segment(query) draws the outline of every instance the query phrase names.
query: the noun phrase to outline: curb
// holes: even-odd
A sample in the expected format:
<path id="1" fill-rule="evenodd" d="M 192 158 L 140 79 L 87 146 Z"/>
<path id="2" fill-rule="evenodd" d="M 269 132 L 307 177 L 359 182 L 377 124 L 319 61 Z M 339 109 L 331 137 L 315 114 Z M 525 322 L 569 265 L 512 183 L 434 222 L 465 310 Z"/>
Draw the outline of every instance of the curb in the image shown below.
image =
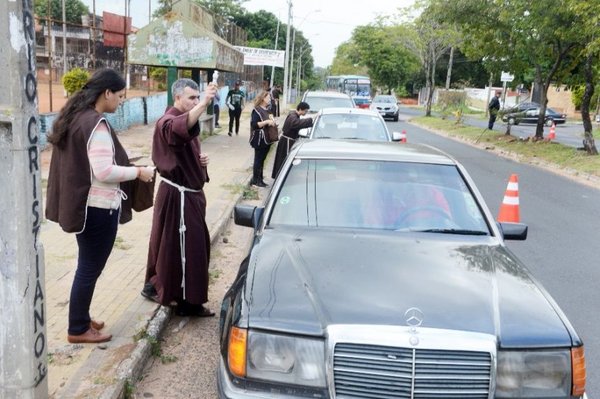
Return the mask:
<path id="1" fill-rule="evenodd" d="M 146 333 L 145 337 L 139 340 L 136 346 L 129 357 L 121 363 L 116 372 L 117 376 L 116 381 L 103 392 L 99 399 L 124 399 L 128 384 L 139 379 L 143 371 L 148 360 L 152 355 L 152 348 L 155 342 L 159 341 L 167 325 L 171 318 L 172 312 L 170 307 L 159 305 L 156 311 L 147 324 Z M 214 246 L 221 235 L 229 226 L 235 205 L 242 199 L 242 193 L 231 201 L 226 210 L 213 229 L 209 231 L 211 239 L 211 246 Z M 251 178 L 248 176 L 244 181 L 244 185 L 247 186 Z"/>

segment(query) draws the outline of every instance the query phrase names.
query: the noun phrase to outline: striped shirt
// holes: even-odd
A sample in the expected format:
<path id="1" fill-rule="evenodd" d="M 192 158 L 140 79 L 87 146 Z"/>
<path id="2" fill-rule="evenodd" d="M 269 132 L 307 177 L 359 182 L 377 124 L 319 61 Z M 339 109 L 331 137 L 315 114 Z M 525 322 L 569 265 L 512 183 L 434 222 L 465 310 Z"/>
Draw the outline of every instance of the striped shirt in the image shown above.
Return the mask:
<path id="1" fill-rule="evenodd" d="M 106 209 L 119 209 L 122 197 L 119 183 L 136 179 L 138 171 L 136 167 L 126 167 L 116 165 L 114 159 L 114 145 L 107 125 L 104 121 L 99 123 L 91 136 L 88 147 L 88 156 L 92 172 L 92 182 L 88 197 L 88 206 Z"/>

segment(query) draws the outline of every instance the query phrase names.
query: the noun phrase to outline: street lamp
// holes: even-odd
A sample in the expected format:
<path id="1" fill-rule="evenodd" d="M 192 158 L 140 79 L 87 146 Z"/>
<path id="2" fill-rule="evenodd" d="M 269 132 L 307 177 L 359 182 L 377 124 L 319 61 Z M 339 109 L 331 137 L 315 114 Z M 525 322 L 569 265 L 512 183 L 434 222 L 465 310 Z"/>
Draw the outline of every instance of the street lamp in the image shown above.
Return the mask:
<path id="1" fill-rule="evenodd" d="M 317 10 L 312 10 L 305 15 L 297 26 L 294 30 L 293 34 L 289 65 L 290 73 L 288 77 L 290 79 L 287 86 L 291 89 L 286 92 L 285 96 L 288 103 L 291 97 L 292 75 L 294 56 L 295 36 L 296 32 L 310 15 L 314 13 L 318 13 L 322 11 L 319 9 L 315 9 Z M 289 25 L 288 28 L 289 30 Z"/>
<path id="2" fill-rule="evenodd" d="M 287 112 L 287 101 L 289 89 L 288 84 L 289 64 L 290 34 L 290 30 L 292 10 L 292 1 L 288 0 L 288 19 L 286 39 L 285 66 L 284 64 L 284 83 L 283 81 L 284 87 L 283 86 L 284 95 L 282 96 L 283 102 L 283 109 Z"/>
<path id="3" fill-rule="evenodd" d="M 296 93 L 298 93 L 301 91 L 301 87 L 302 65 L 302 58 L 305 53 L 310 50 L 311 50 L 311 46 L 308 43 L 304 46 L 303 46 L 300 52 L 298 59 L 297 73 L 296 88 Z M 318 34 L 314 35 L 318 37 Z"/>

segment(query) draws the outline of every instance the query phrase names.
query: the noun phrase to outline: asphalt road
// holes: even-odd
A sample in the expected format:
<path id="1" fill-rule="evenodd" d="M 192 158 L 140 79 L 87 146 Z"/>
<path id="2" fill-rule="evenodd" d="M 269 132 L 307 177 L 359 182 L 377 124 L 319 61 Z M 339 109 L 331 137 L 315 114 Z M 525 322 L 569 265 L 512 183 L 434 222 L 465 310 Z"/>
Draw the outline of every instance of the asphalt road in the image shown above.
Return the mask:
<path id="1" fill-rule="evenodd" d="M 508 246 L 528 267 L 561 307 L 584 341 L 587 364 L 587 376 L 588 398 L 600 397 L 600 338 L 597 333 L 600 329 L 600 321 L 596 307 L 600 302 L 600 291 L 596 288 L 600 277 L 599 261 L 600 257 L 600 190 L 535 166 L 519 163 L 497 156 L 491 152 L 473 147 L 429 132 L 402 121 L 408 119 L 409 115 L 401 115 L 400 123 L 387 122 L 391 131 L 407 131 L 408 141 L 430 144 L 452 155 L 466 167 L 480 190 L 493 214 L 498 213 L 510 174 L 518 174 L 521 221 L 529 225 L 529 237 L 525 242 L 509 241 Z"/>

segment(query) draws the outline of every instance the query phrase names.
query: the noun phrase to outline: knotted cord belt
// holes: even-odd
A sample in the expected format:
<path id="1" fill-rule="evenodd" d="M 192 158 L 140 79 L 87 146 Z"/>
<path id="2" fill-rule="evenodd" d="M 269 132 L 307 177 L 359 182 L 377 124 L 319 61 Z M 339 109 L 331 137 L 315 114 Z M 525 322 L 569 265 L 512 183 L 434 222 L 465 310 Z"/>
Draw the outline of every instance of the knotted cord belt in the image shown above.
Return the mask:
<path id="1" fill-rule="evenodd" d="M 186 228 L 184 215 L 185 195 L 184 197 L 185 192 L 198 192 L 202 191 L 188 188 L 177 184 L 161 176 L 162 181 L 178 189 L 180 193 L 180 216 L 179 233 L 179 237 L 181 257 L 182 275 L 182 279 L 181 286 L 183 290 L 183 299 L 186 300 L 185 273 L 186 269 L 185 240 L 185 234 Z"/>
<path id="2" fill-rule="evenodd" d="M 290 137 L 286 136 L 282 134 L 281 138 L 282 137 L 283 137 L 287 139 L 286 146 L 287 152 L 289 155 L 290 149 L 290 148 L 295 142 L 297 140 Z"/>

